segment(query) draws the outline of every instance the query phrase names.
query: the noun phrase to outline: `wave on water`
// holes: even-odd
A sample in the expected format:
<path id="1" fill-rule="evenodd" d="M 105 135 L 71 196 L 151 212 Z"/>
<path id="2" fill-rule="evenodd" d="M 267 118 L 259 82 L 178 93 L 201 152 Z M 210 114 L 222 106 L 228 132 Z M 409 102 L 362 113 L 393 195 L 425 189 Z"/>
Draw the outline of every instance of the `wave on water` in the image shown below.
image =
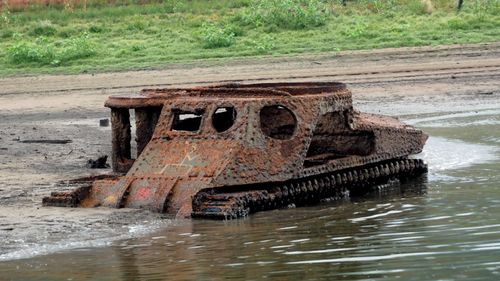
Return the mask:
<path id="1" fill-rule="evenodd" d="M 427 162 L 429 170 L 429 180 L 441 180 L 449 177 L 444 174 L 445 171 L 466 168 L 474 165 L 491 162 L 497 160 L 498 156 L 496 155 L 498 150 L 496 147 L 487 145 L 468 143 L 463 141 L 450 139 L 441 137 L 434 137 L 430 136 L 423 150 L 423 152 L 417 156 L 424 159 Z"/>
<path id="2" fill-rule="evenodd" d="M 109 246 L 116 241 L 135 238 L 144 236 L 160 229 L 172 222 L 169 219 L 161 222 L 154 222 L 147 224 L 134 224 L 108 233 L 102 237 L 96 238 L 97 233 L 91 231 L 81 235 L 86 237 L 87 239 L 60 241 L 52 243 L 47 243 L 47 241 L 40 241 L 40 243 L 29 243 L 20 248 L 4 253 L 0 253 L 0 262 L 5 261 L 31 258 L 37 256 L 46 255 L 58 252 L 83 248 L 92 248 Z"/>
<path id="3" fill-rule="evenodd" d="M 500 115 L 500 109 L 490 109 L 490 110 L 458 112 L 442 115 L 432 116 L 405 120 L 405 124 L 406 123 L 416 126 L 433 127 L 461 127 L 475 125 L 494 125 L 498 124 L 498 120 L 495 119 Z M 477 118 L 481 116 L 483 120 L 469 120 L 461 122 L 460 119 L 466 118 L 468 119 L 473 118 Z M 492 117 L 490 118 L 483 118 L 485 117 Z"/>

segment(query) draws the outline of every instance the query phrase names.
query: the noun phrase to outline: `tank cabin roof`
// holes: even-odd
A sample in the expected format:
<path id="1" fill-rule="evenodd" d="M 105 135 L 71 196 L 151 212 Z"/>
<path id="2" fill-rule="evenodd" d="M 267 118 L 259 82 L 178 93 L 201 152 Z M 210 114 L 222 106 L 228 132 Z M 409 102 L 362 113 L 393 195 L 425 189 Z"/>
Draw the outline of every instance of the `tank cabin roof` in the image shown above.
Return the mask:
<path id="1" fill-rule="evenodd" d="M 186 88 L 146 89 L 142 90 L 139 94 L 111 96 L 106 102 L 106 107 L 119 108 L 161 107 L 166 101 L 179 99 L 192 100 L 201 99 L 208 102 L 212 99 L 229 99 L 248 100 L 265 99 L 296 98 L 305 98 L 309 99 L 331 97 L 350 96 L 351 94 L 343 83 L 333 82 L 316 82 L 312 83 L 306 82 L 299 82 L 297 83 L 270 83 L 248 84 L 224 84 L 209 86 Z"/>

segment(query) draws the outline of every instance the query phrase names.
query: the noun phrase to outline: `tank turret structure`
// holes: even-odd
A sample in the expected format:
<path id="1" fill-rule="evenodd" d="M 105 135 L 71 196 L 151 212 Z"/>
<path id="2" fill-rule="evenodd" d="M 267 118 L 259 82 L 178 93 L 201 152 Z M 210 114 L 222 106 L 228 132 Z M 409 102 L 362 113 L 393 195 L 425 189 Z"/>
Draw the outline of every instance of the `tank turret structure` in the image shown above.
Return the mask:
<path id="1" fill-rule="evenodd" d="M 422 151 L 428 136 L 420 130 L 404 124 L 395 118 L 358 112 L 353 109 L 351 92 L 340 82 L 309 83 L 230 84 L 180 89 L 144 89 L 138 95 L 109 97 L 105 105 L 111 109 L 112 139 L 112 167 L 115 175 L 72 182 L 80 184 L 75 190 L 54 192 L 43 200 L 45 206 L 136 208 L 171 214 L 180 217 L 195 217 L 221 219 L 244 217 L 254 212 L 285 207 L 291 204 L 298 206 L 317 203 L 326 198 L 341 198 L 390 181 L 417 176 L 427 171 L 427 166 L 422 160 L 409 157 Z M 132 156 L 130 110 L 134 110 L 136 131 L 137 157 Z"/>

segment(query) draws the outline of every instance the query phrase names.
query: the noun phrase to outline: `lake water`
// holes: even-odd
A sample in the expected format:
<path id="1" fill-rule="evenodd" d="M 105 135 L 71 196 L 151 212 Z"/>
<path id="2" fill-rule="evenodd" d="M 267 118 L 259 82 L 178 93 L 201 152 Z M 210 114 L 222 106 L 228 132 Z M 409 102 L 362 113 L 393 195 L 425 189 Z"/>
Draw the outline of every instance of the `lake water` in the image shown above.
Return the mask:
<path id="1" fill-rule="evenodd" d="M 323 204 L 318 206 L 263 212 L 252 215 L 248 218 L 232 221 L 179 220 L 158 231 L 133 239 L 109 241 L 104 247 L 84 247 L 31 258 L 4 261 L 0 263 L 0 280 L 216 280 L 220 279 L 243 280 L 461 280 L 500 280 L 500 108 L 498 100 L 471 105 L 463 102 L 437 108 L 430 102 L 415 102 L 416 106 L 408 108 L 405 100 L 392 108 L 403 108 L 398 113 L 380 103 L 361 102 L 357 105 L 364 111 L 399 114 L 406 121 L 428 132 L 431 137 L 421 157 L 429 163 L 429 175 L 349 201 Z"/>

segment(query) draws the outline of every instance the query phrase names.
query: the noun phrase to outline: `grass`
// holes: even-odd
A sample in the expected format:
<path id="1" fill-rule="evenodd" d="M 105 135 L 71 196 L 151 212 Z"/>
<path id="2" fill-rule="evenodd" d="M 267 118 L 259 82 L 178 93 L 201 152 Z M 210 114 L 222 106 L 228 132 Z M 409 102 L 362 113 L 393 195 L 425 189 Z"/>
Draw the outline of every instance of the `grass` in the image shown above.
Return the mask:
<path id="1" fill-rule="evenodd" d="M 283 55 L 303 53 L 332 52 L 343 50 L 467 43 L 491 42 L 500 40 L 500 0 L 465 0 L 465 5 L 459 14 L 455 9 L 456 0 L 352 0 L 344 7 L 339 0 L 221 0 L 217 1 L 195 0 L 170 0 L 158 1 L 134 0 L 114 1 L 117 5 L 110 5 L 100 0 L 88 0 L 86 6 L 76 6 L 67 1 L 62 6 L 32 7 L 17 11 L 6 9 L 0 12 L 0 76 L 52 73 L 56 74 L 159 68 L 172 63 L 197 60 L 270 55 Z"/>
<path id="2" fill-rule="evenodd" d="M 40 65 L 46 65 L 57 66 L 68 62 L 74 60 L 90 57 L 96 54 L 95 44 L 88 39 L 88 35 L 85 33 L 78 37 L 74 37 L 62 42 L 51 42 L 45 37 L 38 37 L 33 43 L 25 40 L 19 40 L 7 49 L 7 56 L 10 63 L 17 65 L 32 63 L 37 63 Z"/>

